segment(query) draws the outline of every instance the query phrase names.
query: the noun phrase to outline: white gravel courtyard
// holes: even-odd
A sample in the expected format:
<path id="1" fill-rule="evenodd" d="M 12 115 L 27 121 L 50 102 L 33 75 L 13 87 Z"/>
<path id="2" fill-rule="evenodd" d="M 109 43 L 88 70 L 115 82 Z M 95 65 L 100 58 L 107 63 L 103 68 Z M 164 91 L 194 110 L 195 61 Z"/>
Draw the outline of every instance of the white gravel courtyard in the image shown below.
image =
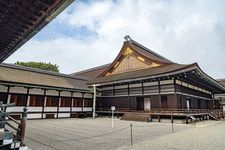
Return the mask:
<path id="1" fill-rule="evenodd" d="M 35 120 L 28 120 L 25 143 L 33 150 L 84 150 L 88 149 L 95 150 L 103 150 L 126 149 L 147 149 L 145 150 L 154 149 L 204 149 L 210 149 L 216 146 L 216 149 L 225 149 L 224 143 L 225 139 L 225 122 L 221 121 L 206 121 L 197 123 L 196 128 L 194 125 L 178 124 L 173 123 L 173 129 L 171 123 L 145 122 L 138 122 L 124 121 L 116 119 L 114 121 L 114 129 L 111 128 L 111 118 L 99 118 L 95 119 L 89 118 L 82 119 L 70 118 L 68 119 L 57 119 Z M 133 146 L 131 146 L 131 129 L 130 125 L 132 122 Z"/>

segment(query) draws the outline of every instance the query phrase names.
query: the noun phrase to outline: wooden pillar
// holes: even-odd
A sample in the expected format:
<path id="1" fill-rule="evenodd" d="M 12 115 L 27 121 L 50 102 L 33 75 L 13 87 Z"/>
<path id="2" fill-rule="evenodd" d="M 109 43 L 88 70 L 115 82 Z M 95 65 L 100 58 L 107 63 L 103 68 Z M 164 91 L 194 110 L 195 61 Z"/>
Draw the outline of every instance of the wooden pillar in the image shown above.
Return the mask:
<path id="1" fill-rule="evenodd" d="M 47 99 L 46 94 L 46 89 L 44 89 L 44 96 L 43 94 L 44 97 L 42 105 L 42 112 L 41 117 L 43 120 L 44 116 L 44 107 L 45 109 Z"/>
<path id="2" fill-rule="evenodd" d="M 115 96 L 115 85 L 113 83 L 113 96 Z"/>
<path id="3" fill-rule="evenodd" d="M 57 113 L 57 117 L 58 119 L 59 109 L 61 102 L 60 92 L 61 92 L 59 89 L 58 96 L 58 100 Z"/>
<path id="4" fill-rule="evenodd" d="M 186 124 L 188 124 L 188 116 L 186 116 Z"/>
<path id="5" fill-rule="evenodd" d="M 130 91 L 129 82 L 127 87 L 128 89 L 128 97 L 129 107 L 129 111 L 131 109 L 130 106 L 131 108 L 130 97 Z"/>
<path id="6" fill-rule="evenodd" d="M 81 95 L 82 93 L 82 113 L 84 109 L 84 93 L 82 91 Z"/>
<path id="7" fill-rule="evenodd" d="M 92 107 L 93 111 L 93 115 L 92 113 L 93 120 L 95 117 L 96 103 L 96 85 L 93 85 L 93 94 L 94 92 L 93 99 L 93 109 Z"/>
<path id="8" fill-rule="evenodd" d="M 143 80 L 142 83 L 142 95 L 144 95 L 144 91 Z"/>
<path id="9" fill-rule="evenodd" d="M 171 123 L 174 123 L 173 116 L 171 114 Z"/>
<path id="10" fill-rule="evenodd" d="M 158 80 L 158 85 L 159 97 L 158 96 L 159 104 L 159 110 L 161 110 L 161 89 L 160 80 Z"/>
<path id="11" fill-rule="evenodd" d="M 70 113 L 70 117 L 71 117 L 73 105 L 73 92 L 71 92 L 71 100 Z"/>
<path id="12" fill-rule="evenodd" d="M 7 86 L 7 104 L 9 104 L 11 99 L 10 88 L 10 86 Z"/>
<path id="13" fill-rule="evenodd" d="M 176 81 L 176 79 L 175 78 L 173 79 L 174 85 L 174 102 L 175 100 L 173 107 L 175 109 L 179 108 L 178 107 L 178 103 L 177 94 Z M 177 104 L 176 106 L 174 105 Z"/>
<path id="14" fill-rule="evenodd" d="M 26 106 L 25 107 L 29 106 L 30 100 L 29 92 L 30 88 L 27 88 L 26 99 L 27 97 L 26 102 Z"/>

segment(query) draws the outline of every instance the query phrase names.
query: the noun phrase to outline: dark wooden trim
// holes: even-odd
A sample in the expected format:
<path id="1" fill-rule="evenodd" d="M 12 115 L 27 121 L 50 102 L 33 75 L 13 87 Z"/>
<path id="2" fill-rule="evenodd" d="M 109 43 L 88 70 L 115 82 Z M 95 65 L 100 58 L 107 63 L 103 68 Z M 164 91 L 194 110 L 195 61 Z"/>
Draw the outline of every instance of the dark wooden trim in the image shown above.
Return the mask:
<path id="1" fill-rule="evenodd" d="M 84 103 L 84 93 L 80 93 L 82 94 L 82 111 L 83 113 Z"/>
<path id="2" fill-rule="evenodd" d="M 144 95 L 144 84 L 142 80 L 142 95 Z"/>
<path id="3" fill-rule="evenodd" d="M 115 96 L 115 85 L 113 83 L 113 96 Z"/>
<path id="4" fill-rule="evenodd" d="M 8 102 L 8 101 L 10 94 L 9 95 L 10 91 L 10 87 L 12 86 L 7 86 L 7 104 Z M 10 101 L 9 102 L 10 104 Z"/>
<path id="5" fill-rule="evenodd" d="M 161 111 L 161 89 L 160 80 L 158 80 L 158 87 L 159 95 L 158 93 L 159 97 L 158 96 L 159 103 L 159 107 Z"/>
<path id="6" fill-rule="evenodd" d="M 173 80 L 174 84 L 174 92 L 177 93 L 176 81 L 175 77 Z"/>
<path id="7" fill-rule="evenodd" d="M 44 89 L 44 95 L 42 96 L 44 96 L 42 108 L 42 112 L 40 113 L 42 113 L 41 118 L 43 119 L 44 108 L 45 106 L 44 107 L 45 103 L 45 98 L 47 102 L 46 93 L 46 89 Z"/>
<path id="8" fill-rule="evenodd" d="M 127 86 L 128 90 L 128 96 L 129 106 L 129 110 L 130 108 L 130 104 L 131 106 L 130 99 L 130 91 L 129 82 Z"/>
<path id="9" fill-rule="evenodd" d="M 176 81 L 175 77 L 173 80 L 174 84 L 174 100 L 177 102 L 178 102 L 178 101 L 177 92 Z M 175 106 L 175 102 L 173 106 L 174 108 L 178 108 L 178 103 L 177 104 L 177 106 Z M 173 120 L 172 118 L 171 120 Z M 173 122 L 172 121 L 172 123 L 173 123 Z"/>
<path id="10" fill-rule="evenodd" d="M 61 91 L 59 91 L 58 96 L 58 100 L 57 113 L 57 117 L 55 118 L 58 118 L 59 108 L 60 102 L 61 104 L 60 97 L 61 99 L 60 95 Z"/>
<path id="11" fill-rule="evenodd" d="M 73 94 L 75 93 L 71 92 L 71 103 L 70 110 L 70 114 L 72 112 L 73 102 Z"/>
<path id="12" fill-rule="evenodd" d="M 27 106 L 28 101 L 29 93 L 30 88 L 28 86 L 26 96 L 26 106 L 24 107 L 28 107 Z"/>

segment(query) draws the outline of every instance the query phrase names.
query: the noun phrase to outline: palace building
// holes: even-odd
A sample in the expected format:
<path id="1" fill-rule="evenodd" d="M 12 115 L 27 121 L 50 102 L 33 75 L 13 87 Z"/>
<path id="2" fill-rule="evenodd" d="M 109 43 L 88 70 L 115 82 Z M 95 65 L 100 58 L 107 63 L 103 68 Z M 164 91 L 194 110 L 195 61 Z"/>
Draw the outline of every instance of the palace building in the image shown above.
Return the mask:
<path id="1" fill-rule="evenodd" d="M 173 110 L 217 110 L 222 108 L 220 100 L 216 96 L 225 94 L 225 87 L 219 82 L 209 76 L 201 70 L 197 63 L 189 64 L 178 64 L 154 52 L 135 41 L 128 36 L 126 36 L 124 43 L 118 55 L 112 63 L 93 68 L 68 75 L 24 67 L 6 64 L 0 64 L 0 100 L 4 103 L 15 103 L 16 107 L 10 107 L 8 111 L 13 112 L 15 117 L 22 112 L 23 107 L 28 107 L 28 118 L 49 118 L 72 117 L 79 117 L 79 115 L 84 115 L 93 113 L 93 118 L 97 112 L 110 110 L 111 106 L 115 106 L 117 111 L 125 112 L 134 111 L 150 112 L 154 111 Z"/>
<path id="2" fill-rule="evenodd" d="M 96 106 L 97 110 L 110 110 L 110 106 L 115 106 L 119 110 L 139 111 L 166 110 L 170 109 L 177 110 L 177 109 L 184 110 L 206 110 L 219 109 L 221 108 L 220 101 L 215 99 L 215 94 L 220 94 L 225 92 L 225 87 L 214 79 L 209 76 L 201 70 L 197 63 L 189 64 L 179 64 L 171 61 L 147 48 L 126 36 L 126 40 L 123 45 L 119 53 L 113 62 L 109 64 L 87 70 L 72 74 L 73 75 L 78 75 L 91 78 L 88 83 L 89 86 L 95 87 L 100 94 L 97 97 Z"/>
<path id="3" fill-rule="evenodd" d="M 24 107 L 28 107 L 28 119 L 40 118 L 50 118 L 73 117 L 79 117 L 79 116 L 92 111 L 92 100 L 93 98 L 92 93 L 86 85 L 88 79 L 84 77 L 66 75 L 37 69 L 6 64 L 0 64 L 0 99 L 4 104 L 11 103 L 15 103 L 16 106 L 12 107 L 9 107 L 7 111 L 12 112 L 15 118 L 19 118 Z"/>

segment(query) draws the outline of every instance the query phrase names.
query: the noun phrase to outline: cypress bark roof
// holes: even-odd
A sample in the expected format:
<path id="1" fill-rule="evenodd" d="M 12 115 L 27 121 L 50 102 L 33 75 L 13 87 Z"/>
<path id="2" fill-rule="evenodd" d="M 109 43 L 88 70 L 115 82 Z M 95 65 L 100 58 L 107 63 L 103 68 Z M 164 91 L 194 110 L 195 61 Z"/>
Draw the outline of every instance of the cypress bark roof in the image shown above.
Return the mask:
<path id="1" fill-rule="evenodd" d="M 98 76 L 110 66 L 110 64 L 105 64 L 107 65 L 104 65 L 92 68 L 85 70 L 84 70 L 70 74 L 72 76 L 80 76 L 90 78 L 90 79 L 95 78 Z"/>
<path id="2" fill-rule="evenodd" d="M 124 80 L 130 80 L 134 79 L 134 80 L 139 78 L 148 77 L 159 75 L 163 74 L 164 75 L 171 73 L 175 73 L 179 71 L 191 68 L 194 68 L 195 64 L 188 65 L 174 64 L 176 63 L 168 65 L 161 67 L 151 68 L 138 70 L 127 72 L 119 74 L 112 75 L 110 76 L 98 77 L 93 79 L 88 82 L 88 84 L 96 84 L 110 82 Z"/>
<path id="3" fill-rule="evenodd" d="M 86 85 L 88 79 L 84 77 L 74 76 L 74 77 L 67 75 L 43 70 L 26 67 L 19 66 L 15 65 L 4 64 L 0 64 L 0 82 L 14 83 L 26 85 L 44 86 L 60 88 L 78 89 L 83 90 L 89 90 L 89 89 Z"/>
<path id="4" fill-rule="evenodd" d="M 221 93 L 225 92 L 225 87 L 214 79 L 209 76 L 203 72 L 200 68 L 197 63 L 189 64 L 178 64 L 173 62 L 154 52 L 131 39 L 125 41 L 121 50 L 115 59 L 98 77 L 91 79 L 88 83 L 88 85 L 96 85 L 118 83 L 134 81 L 156 78 L 172 76 L 180 74 L 184 74 L 188 73 L 187 81 L 188 79 L 192 82 L 198 83 L 208 88 L 216 93 Z M 126 57 L 130 57 L 134 56 L 132 61 L 139 58 L 140 62 L 136 61 L 137 63 L 142 64 L 140 68 L 135 68 L 134 70 L 130 69 L 124 71 L 116 70 L 121 63 L 122 69 L 124 69 L 127 64 L 122 64 Z M 152 61 L 154 65 L 147 63 L 147 61 Z M 136 65 L 128 60 L 127 62 L 132 65 Z"/>

